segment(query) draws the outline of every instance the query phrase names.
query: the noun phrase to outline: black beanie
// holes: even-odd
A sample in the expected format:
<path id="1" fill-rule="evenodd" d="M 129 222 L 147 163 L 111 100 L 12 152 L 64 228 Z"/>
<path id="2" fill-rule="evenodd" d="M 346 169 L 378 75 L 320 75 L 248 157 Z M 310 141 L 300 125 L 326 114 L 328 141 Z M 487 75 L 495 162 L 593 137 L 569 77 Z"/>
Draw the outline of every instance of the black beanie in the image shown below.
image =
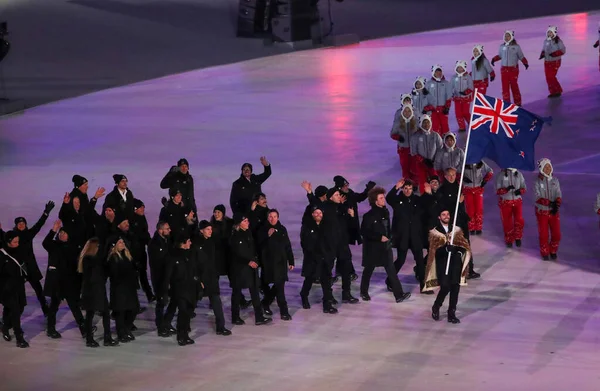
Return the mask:
<path id="1" fill-rule="evenodd" d="M 172 188 L 170 189 L 169 190 L 169 195 L 171 198 L 175 197 L 178 193 L 181 194 L 183 193 L 177 188 Z"/>
<path id="2" fill-rule="evenodd" d="M 17 217 L 17 219 L 16 217 L 14 221 L 15 227 L 18 223 L 22 222 L 26 224 L 27 226 L 27 222 L 25 218 L 23 217 Z"/>
<path id="3" fill-rule="evenodd" d="M 241 168 L 242 172 L 246 166 L 247 167 L 249 168 L 251 172 L 253 172 L 253 168 L 252 164 L 248 163 L 244 163 Z"/>
<path id="4" fill-rule="evenodd" d="M 133 204 L 134 209 L 138 209 L 145 206 L 143 202 L 144 201 L 142 201 L 138 199 L 134 199 Z"/>
<path id="5" fill-rule="evenodd" d="M 336 193 L 334 192 L 339 192 L 339 188 L 335 187 L 333 187 L 328 190 L 326 194 L 328 200 Z"/>
<path id="6" fill-rule="evenodd" d="M 333 178 L 333 179 L 335 186 L 339 188 L 343 187 L 344 185 L 348 185 L 349 183 L 345 178 L 339 175 L 338 175 Z"/>
<path id="7" fill-rule="evenodd" d="M 113 175 L 113 179 L 115 183 L 115 184 L 119 184 L 123 179 L 127 180 L 127 177 L 125 175 L 121 174 L 115 174 Z"/>
<path id="8" fill-rule="evenodd" d="M 438 181 L 439 183 L 440 179 L 439 181 L 439 176 L 435 175 L 432 175 L 428 177 L 427 182 L 429 183 L 434 180 Z"/>
<path id="9" fill-rule="evenodd" d="M 212 225 L 209 221 L 205 220 L 201 220 L 198 227 L 199 230 L 202 230 L 208 227 L 211 227 Z"/>
<path id="10" fill-rule="evenodd" d="M 86 178 L 79 175 L 74 175 L 72 178 L 72 182 L 74 183 L 74 187 L 78 188 L 88 182 L 88 181 Z"/>
<path id="11" fill-rule="evenodd" d="M 325 195 L 326 195 L 328 190 L 326 186 L 320 185 L 315 189 L 314 194 L 315 196 L 319 198 Z"/>
<path id="12" fill-rule="evenodd" d="M 213 213 L 218 210 L 219 211 L 225 216 L 226 212 L 226 207 L 222 204 L 218 204 L 220 205 L 216 205 L 213 210 Z"/>
<path id="13" fill-rule="evenodd" d="M 4 239 L 7 245 L 8 244 L 15 238 L 18 237 L 18 233 L 13 230 L 6 232 Z"/>
<path id="14" fill-rule="evenodd" d="M 247 217 L 245 214 L 239 213 L 241 214 L 235 214 L 233 218 L 233 220 L 235 225 L 239 225 L 244 219 L 247 219 Z"/>
<path id="15" fill-rule="evenodd" d="M 179 167 L 181 167 L 183 165 L 187 165 L 189 168 L 189 164 L 187 160 L 188 159 L 182 158 L 178 160 L 177 165 Z"/>
<path id="16" fill-rule="evenodd" d="M 117 213 L 115 216 L 114 222 L 116 226 L 120 225 L 123 221 L 128 220 L 127 216 L 123 213 Z"/>

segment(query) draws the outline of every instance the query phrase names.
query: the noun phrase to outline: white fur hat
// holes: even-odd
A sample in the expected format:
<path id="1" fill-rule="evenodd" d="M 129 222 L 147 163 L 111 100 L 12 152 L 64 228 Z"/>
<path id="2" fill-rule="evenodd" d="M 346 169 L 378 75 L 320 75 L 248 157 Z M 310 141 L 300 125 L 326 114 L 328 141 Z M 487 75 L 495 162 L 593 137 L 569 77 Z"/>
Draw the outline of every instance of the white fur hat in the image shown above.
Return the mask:
<path id="1" fill-rule="evenodd" d="M 455 72 L 457 72 L 458 74 L 457 68 L 462 67 L 465 73 L 467 70 L 467 62 L 463 60 L 460 60 L 456 62 L 455 67 Z"/>
<path id="2" fill-rule="evenodd" d="M 482 54 L 484 53 L 484 46 L 479 44 L 473 47 L 473 50 L 477 49 L 481 55 Z"/>
<path id="3" fill-rule="evenodd" d="M 437 70 L 441 70 L 443 73 L 443 67 L 441 65 L 437 64 L 436 64 L 432 66 L 431 71 L 432 77 L 434 77 L 434 75 Z"/>
<path id="4" fill-rule="evenodd" d="M 558 35 L 558 30 L 557 26 L 549 26 L 546 32 L 546 33 L 551 32 L 553 35 L 552 39 Z"/>
<path id="5" fill-rule="evenodd" d="M 427 114 L 423 114 L 425 115 L 422 115 L 419 122 L 419 125 L 422 129 L 422 125 L 425 120 L 427 120 L 432 124 L 431 116 Z"/>
<path id="6" fill-rule="evenodd" d="M 414 110 L 412 105 L 410 104 L 406 104 L 401 107 L 402 112 L 402 117 L 408 120 L 412 119 L 414 116 Z M 405 109 L 409 109 L 411 114 L 410 115 L 408 118 L 404 117 L 403 113 Z"/>

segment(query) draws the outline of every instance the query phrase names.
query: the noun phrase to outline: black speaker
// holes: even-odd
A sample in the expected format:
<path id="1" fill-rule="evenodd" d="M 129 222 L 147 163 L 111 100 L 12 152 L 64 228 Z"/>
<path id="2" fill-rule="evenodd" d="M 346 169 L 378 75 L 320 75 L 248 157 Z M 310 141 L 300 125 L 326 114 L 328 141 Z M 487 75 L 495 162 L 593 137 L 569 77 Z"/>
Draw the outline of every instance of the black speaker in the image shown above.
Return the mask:
<path id="1" fill-rule="evenodd" d="M 283 15 L 272 19 L 271 23 L 272 27 L 272 34 L 274 42 L 289 42 L 311 40 L 311 23 L 312 19 L 310 15 L 291 15 L 287 16 Z"/>
<path id="2" fill-rule="evenodd" d="M 266 0 L 240 0 L 238 13 L 237 32 L 237 37 L 253 37 L 260 36 L 261 33 L 264 34 Z"/>

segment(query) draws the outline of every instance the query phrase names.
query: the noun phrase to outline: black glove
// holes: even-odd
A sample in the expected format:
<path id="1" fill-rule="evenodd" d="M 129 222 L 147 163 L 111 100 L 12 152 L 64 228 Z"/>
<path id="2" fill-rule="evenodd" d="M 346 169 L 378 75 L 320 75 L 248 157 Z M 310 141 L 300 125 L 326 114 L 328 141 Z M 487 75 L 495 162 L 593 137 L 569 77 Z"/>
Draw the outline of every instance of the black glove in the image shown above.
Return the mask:
<path id="1" fill-rule="evenodd" d="M 376 183 L 372 181 L 369 181 L 366 185 L 366 190 L 369 191 L 375 187 L 376 185 Z"/>
<path id="2" fill-rule="evenodd" d="M 543 59 L 545 57 L 543 51 L 540 55 L 539 60 Z"/>
<path id="3" fill-rule="evenodd" d="M 463 181 L 464 183 L 468 183 L 471 184 L 472 182 L 472 180 L 465 176 L 463 176 Z"/>
<path id="4" fill-rule="evenodd" d="M 448 107 L 444 107 L 442 111 L 444 115 L 448 115 L 450 110 Z"/>
<path id="5" fill-rule="evenodd" d="M 492 83 L 495 79 L 495 75 L 490 75 L 490 80 Z"/>
<path id="6" fill-rule="evenodd" d="M 509 186 L 505 189 L 509 191 L 511 190 L 513 190 L 516 188 L 512 185 Z"/>
<path id="7" fill-rule="evenodd" d="M 429 168 L 433 168 L 433 161 L 430 159 L 424 159 L 423 161 L 425 165 Z"/>
<path id="8" fill-rule="evenodd" d="M 599 42 L 596 42 L 593 46 L 594 48 L 598 48 L 598 47 L 600 44 Z"/>
<path id="9" fill-rule="evenodd" d="M 487 185 L 487 181 L 483 180 L 485 181 L 482 181 L 481 186 L 482 188 L 485 187 L 486 183 Z"/>
<path id="10" fill-rule="evenodd" d="M 495 62 L 494 58 L 493 60 L 492 58 L 491 65 L 494 66 Z"/>
<path id="11" fill-rule="evenodd" d="M 551 211 L 549 212 L 553 215 L 556 215 L 558 212 L 559 207 L 557 201 L 556 203 L 555 201 L 550 203 Z"/>
<path id="12" fill-rule="evenodd" d="M 398 141 L 400 142 L 404 142 L 405 140 L 405 139 L 402 135 L 398 135 Z"/>
<path id="13" fill-rule="evenodd" d="M 53 209 L 55 207 L 55 203 L 52 201 L 47 201 L 49 202 L 45 205 L 44 214 L 46 214 L 48 215 Z"/>
<path id="14" fill-rule="evenodd" d="M 459 94 L 464 96 L 467 95 L 465 92 L 461 91 L 460 93 L 459 91 Z"/>
<path id="15" fill-rule="evenodd" d="M 481 168 L 483 167 L 483 162 L 480 162 L 476 164 L 476 168 L 480 169 Z"/>
<path id="16" fill-rule="evenodd" d="M 514 192 L 515 196 L 519 196 L 521 195 L 521 191 L 520 189 L 516 189 Z"/>
<path id="17" fill-rule="evenodd" d="M 424 109 L 422 112 L 422 114 L 427 114 L 428 112 L 428 111 Z"/>
<path id="18" fill-rule="evenodd" d="M 529 68 L 529 65 L 527 64 L 523 64 L 526 70 Z"/>

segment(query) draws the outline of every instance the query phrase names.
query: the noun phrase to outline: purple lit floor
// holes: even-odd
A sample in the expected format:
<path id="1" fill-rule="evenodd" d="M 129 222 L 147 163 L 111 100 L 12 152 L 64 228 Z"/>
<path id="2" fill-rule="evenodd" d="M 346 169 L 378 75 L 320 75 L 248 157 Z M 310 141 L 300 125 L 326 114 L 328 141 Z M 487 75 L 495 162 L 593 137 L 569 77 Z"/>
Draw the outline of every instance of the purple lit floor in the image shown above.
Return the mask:
<path id="1" fill-rule="evenodd" d="M 300 219 L 306 200 L 300 181 L 330 185 L 335 174 L 344 175 L 358 191 L 371 179 L 389 189 L 401 176 L 394 145 L 387 135 L 401 94 L 408 91 L 416 75 L 428 76 L 431 64 L 442 63 L 450 76 L 455 60 L 468 59 L 474 43 L 484 43 L 489 57 L 493 56 L 505 28 L 513 28 L 532 66 L 520 74 L 525 108 L 555 118 L 554 126 L 545 128 L 538 145 L 538 157 L 551 157 L 563 187 L 563 239 L 558 263 L 539 260 L 531 194 L 525 197 L 526 229 L 523 249 L 505 250 L 494 194 L 487 188 L 485 233 L 473 241 L 477 267 L 484 277 L 461 290 L 459 308 L 460 326 L 430 320 L 432 297 L 417 295 L 410 258 L 400 277 L 414 295 L 407 303 L 395 304 L 384 288 L 382 271 L 373 276 L 372 302 L 341 306 L 338 316 L 323 315 L 319 308 L 319 288 L 312 292 L 313 310 L 301 310 L 298 293 L 302 279 L 299 271 L 293 273 L 287 291 L 294 321 L 285 323 L 275 317 L 274 325 L 233 327 L 233 336 L 224 339 L 213 334 L 213 318 L 202 301 L 193 322 L 194 346 L 179 348 L 174 340 L 157 338 L 152 321 L 153 306 L 136 321 L 139 340 L 118 348 L 86 349 L 65 306 L 58 315 L 63 340 L 49 340 L 44 333 L 44 318 L 31 291 L 23 325 L 32 347 L 23 351 L 1 340 L 0 380 L 3 390 L 269 390 L 422 390 L 429 389 L 462 390 L 597 390 L 600 383 L 600 280 L 598 219 L 591 207 L 598 191 L 600 92 L 598 84 L 598 52 L 590 47 L 597 38 L 598 14 L 582 14 L 438 31 L 361 43 L 352 47 L 301 52 L 176 75 L 44 106 L 0 121 L 0 201 L 0 220 L 6 230 L 18 214 L 34 222 L 48 198 L 60 202 L 74 172 L 88 177 L 92 190 L 99 186 L 112 187 L 111 174 L 126 173 L 133 193 L 146 202 L 151 226 L 156 221 L 163 193 L 157 185 L 168 168 L 182 156 L 190 161 L 202 217 L 208 217 L 215 203 L 227 203 L 231 182 L 237 177 L 241 163 L 249 161 L 259 167 L 258 157 L 265 154 L 273 164 L 273 177 L 263 186 L 272 207 L 278 207 L 293 239 L 297 259 L 301 259 L 298 236 Z M 546 27 L 556 23 L 569 51 L 558 76 L 566 91 L 561 99 L 548 102 L 542 63 L 537 61 Z M 40 234 L 35 243 L 40 263 L 46 265 Z M 226 316 L 229 325 L 229 289 L 222 284 Z M 500 81 L 494 82 L 488 93 L 499 96 Z M 360 273 L 360 248 L 354 248 L 355 264 Z"/>

